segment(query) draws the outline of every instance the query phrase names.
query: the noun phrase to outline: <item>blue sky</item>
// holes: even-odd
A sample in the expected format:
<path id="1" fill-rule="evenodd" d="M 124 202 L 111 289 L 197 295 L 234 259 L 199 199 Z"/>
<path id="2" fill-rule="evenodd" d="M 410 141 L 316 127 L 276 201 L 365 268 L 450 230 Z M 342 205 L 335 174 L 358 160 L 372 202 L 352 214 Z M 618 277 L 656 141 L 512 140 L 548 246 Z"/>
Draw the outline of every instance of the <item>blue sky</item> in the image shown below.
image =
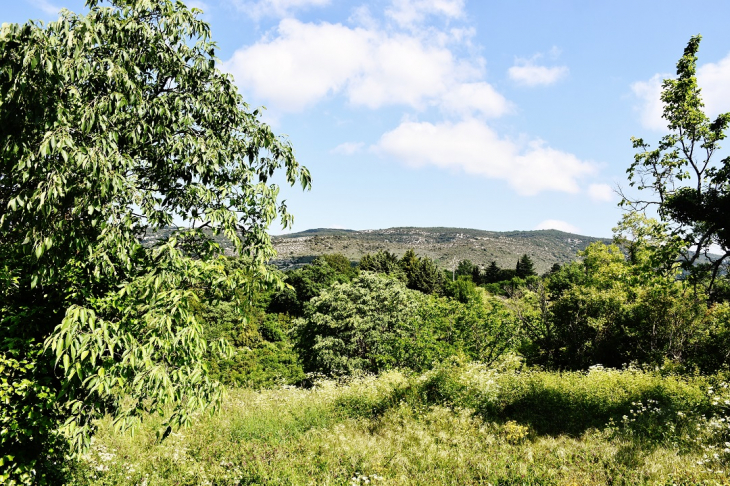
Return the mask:
<path id="1" fill-rule="evenodd" d="M 659 97 L 660 80 L 670 76 L 690 36 L 702 33 L 698 75 L 709 114 L 730 111 L 730 39 L 727 29 L 730 7 L 728 1 L 636 1 L 588 2 L 584 0 L 522 1 L 414 0 L 350 1 L 326 0 L 199 0 L 186 3 L 202 9 L 219 46 L 220 68 L 231 73 L 250 106 L 266 106 L 265 120 L 292 141 L 299 161 L 310 169 L 314 180 L 311 192 L 283 187 L 282 196 L 295 216 L 294 232 L 319 227 L 370 229 L 398 226 L 450 226 L 502 231 L 555 228 L 596 236 L 608 236 L 622 215 L 612 188 L 626 184 L 625 171 L 633 159 L 630 136 L 639 136 L 654 144 L 664 134 Z M 23 22 L 29 19 L 55 20 L 61 7 L 83 12 L 83 0 L 17 0 L 0 8 L 0 22 Z"/>

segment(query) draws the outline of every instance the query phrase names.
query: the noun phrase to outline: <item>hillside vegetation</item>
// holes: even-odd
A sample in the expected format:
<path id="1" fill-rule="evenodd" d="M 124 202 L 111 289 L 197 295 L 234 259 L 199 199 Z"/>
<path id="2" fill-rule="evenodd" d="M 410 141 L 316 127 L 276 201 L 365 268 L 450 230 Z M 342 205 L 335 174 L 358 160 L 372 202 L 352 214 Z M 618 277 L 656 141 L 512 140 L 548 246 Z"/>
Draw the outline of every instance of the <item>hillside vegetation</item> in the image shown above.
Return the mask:
<path id="1" fill-rule="evenodd" d="M 467 260 L 484 267 L 494 261 L 502 268 L 512 268 L 523 254 L 531 255 L 538 273 L 544 273 L 556 263 L 562 264 L 576 259 L 577 252 L 583 250 L 590 244 L 596 242 L 610 242 L 609 239 L 578 235 L 555 230 L 520 231 L 498 232 L 459 228 L 427 228 L 403 227 L 377 230 L 366 230 L 360 231 L 328 229 L 315 229 L 286 235 L 274 236 L 272 240 L 278 255 L 272 262 L 281 269 L 296 268 L 320 255 L 328 253 L 341 253 L 355 263 L 366 254 L 387 251 L 400 255 L 413 248 L 418 255 L 432 258 L 440 268 L 450 269 L 461 260 Z"/>

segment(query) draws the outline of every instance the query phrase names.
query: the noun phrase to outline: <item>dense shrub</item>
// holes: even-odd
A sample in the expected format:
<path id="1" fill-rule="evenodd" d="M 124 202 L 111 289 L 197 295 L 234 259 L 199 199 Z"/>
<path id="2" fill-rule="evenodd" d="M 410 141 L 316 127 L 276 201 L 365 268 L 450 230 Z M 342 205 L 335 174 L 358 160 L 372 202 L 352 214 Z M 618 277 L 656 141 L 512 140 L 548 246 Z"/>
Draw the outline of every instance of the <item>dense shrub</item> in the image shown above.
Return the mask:
<path id="1" fill-rule="evenodd" d="M 285 287 L 272 294 L 268 307 L 268 311 L 274 313 L 286 313 L 296 317 L 303 314 L 305 304 L 335 283 L 343 283 L 349 281 L 356 275 L 356 271 L 344 256 L 337 254 L 320 256 L 313 260 L 311 264 L 307 265 L 300 269 L 292 270 L 285 274 Z"/>
<path id="2" fill-rule="evenodd" d="M 514 335 L 514 319 L 498 299 L 488 298 L 474 289 L 468 303 L 426 295 L 406 288 L 403 281 L 366 272 L 349 284 L 335 285 L 313 300 L 306 308 L 304 317 L 296 321 L 294 332 L 297 350 L 300 354 L 306 371 L 314 371 L 332 375 L 346 375 L 359 372 L 377 373 L 382 370 L 398 367 L 422 370 L 449 356 L 460 354 L 485 362 L 493 360 L 508 348 Z"/>
<path id="3" fill-rule="evenodd" d="M 198 307 L 198 314 L 204 324 L 206 337 L 210 343 L 222 338 L 232 344 L 231 354 L 227 358 L 211 352 L 207 357 L 207 364 L 212 378 L 229 385 L 257 388 L 300 383 L 305 377 L 298 357 L 286 335 L 290 325 L 291 317 L 280 314 L 266 314 L 256 306 L 249 307 L 245 315 L 238 312 L 233 304 L 228 302 L 220 302 L 214 305 L 206 304 Z"/>

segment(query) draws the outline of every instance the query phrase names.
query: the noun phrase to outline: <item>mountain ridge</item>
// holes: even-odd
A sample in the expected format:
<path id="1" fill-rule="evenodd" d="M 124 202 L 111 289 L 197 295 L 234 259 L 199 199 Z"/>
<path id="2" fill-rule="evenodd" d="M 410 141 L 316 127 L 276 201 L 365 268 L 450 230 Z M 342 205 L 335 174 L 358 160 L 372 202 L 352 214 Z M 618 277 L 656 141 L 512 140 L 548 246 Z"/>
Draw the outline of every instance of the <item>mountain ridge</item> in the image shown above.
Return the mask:
<path id="1" fill-rule="evenodd" d="M 281 269 L 298 268 L 320 255 L 330 253 L 341 253 L 356 263 L 364 254 L 387 250 L 400 256 L 412 247 L 419 256 L 426 256 L 433 259 L 442 268 L 450 268 L 460 260 L 467 259 L 484 267 L 494 260 L 501 268 L 513 268 L 521 255 L 526 254 L 532 258 L 539 273 L 545 272 L 555 263 L 563 264 L 578 259 L 577 253 L 593 242 L 611 243 L 611 239 L 569 233 L 554 229 L 500 232 L 467 228 L 431 227 L 395 227 L 383 229 L 355 230 L 331 228 L 314 228 L 294 233 L 272 236 L 272 241 L 279 256 L 271 262 Z"/>

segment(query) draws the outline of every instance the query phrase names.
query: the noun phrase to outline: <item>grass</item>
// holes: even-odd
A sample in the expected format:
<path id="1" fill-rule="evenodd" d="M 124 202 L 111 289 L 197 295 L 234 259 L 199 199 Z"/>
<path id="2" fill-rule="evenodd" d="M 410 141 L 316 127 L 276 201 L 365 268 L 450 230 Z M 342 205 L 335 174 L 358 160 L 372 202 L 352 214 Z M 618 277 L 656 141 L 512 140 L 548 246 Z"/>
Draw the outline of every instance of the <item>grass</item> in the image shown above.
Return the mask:
<path id="1" fill-rule="evenodd" d="M 83 485 L 310 485 L 400 485 L 423 484 L 464 485 L 714 485 L 728 482 L 727 458 L 722 449 L 727 433 L 726 422 L 721 422 L 725 392 L 709 391 L 713 378 L 668 376 L 637 370 L 593 370 L 587 373 L 562 373 L 487 368 L 454 360 L 426 374 L 412 375 L 396 372 L 339 383 L 324 380 L 312 389 L 230 390 L 220 415 L 199 417 L 195 426 L 176 433 L 160 444 L 154 437 L 159 423 L 152 416 L 134 436 L 115 434 L 107 422 L 102 422 L 91 451 L 79 461 L 74 482 Z"/>

